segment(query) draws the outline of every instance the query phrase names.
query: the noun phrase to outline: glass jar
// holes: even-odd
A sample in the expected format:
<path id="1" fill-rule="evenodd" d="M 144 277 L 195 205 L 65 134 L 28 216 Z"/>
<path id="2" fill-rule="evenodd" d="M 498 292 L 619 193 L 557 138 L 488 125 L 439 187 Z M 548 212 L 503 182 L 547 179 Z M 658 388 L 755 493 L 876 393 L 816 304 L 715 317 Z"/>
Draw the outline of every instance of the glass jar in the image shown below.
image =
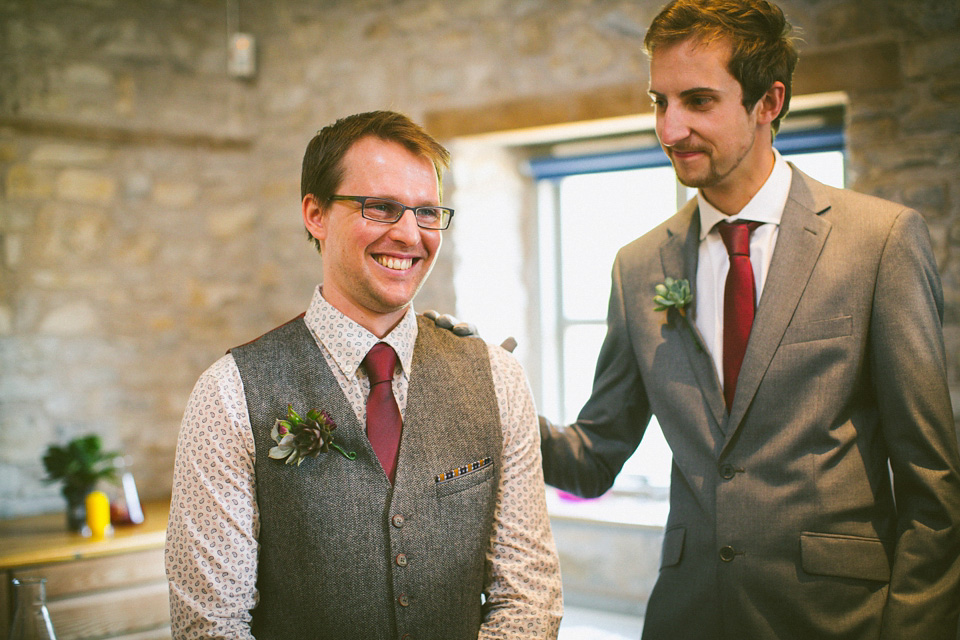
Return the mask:
<path id="1" fill-rule="evenodd" d="M 46 580 L 42 578 L 21 578 L 12 580 L 16 601 L 16 605 L 9 636 L 10 640 L 40 640 L 55 639 L 56 637 L 46 604 Z"/>

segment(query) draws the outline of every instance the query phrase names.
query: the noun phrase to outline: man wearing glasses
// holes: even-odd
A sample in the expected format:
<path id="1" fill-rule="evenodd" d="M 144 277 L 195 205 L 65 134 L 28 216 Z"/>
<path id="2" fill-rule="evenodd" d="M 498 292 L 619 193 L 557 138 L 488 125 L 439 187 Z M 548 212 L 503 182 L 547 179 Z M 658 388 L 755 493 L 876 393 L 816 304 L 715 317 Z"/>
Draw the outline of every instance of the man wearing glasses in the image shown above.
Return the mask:
<path id="1" fill-rule="evenodd" d="M 545 507 L 536 415 L 522 368 L 506 351 L 477 340 L 462 340 L 413 312 L 412 300 L 432 268 L 454 210 L 441 206 L 441 178 L 450 154 L 406 116 L 386 111 L 349 116 L 321 130 L 307 146 L 302 173 L 302 219 L 320 253 L 324 278 L 305 314 L 224 356 L 200 377 L 188 404 L 179 438 L 167 547 L 173 633 L 177 637 L 382 639 L 386 638 L 556 638 L 561 611 L 559 568 Z"/>

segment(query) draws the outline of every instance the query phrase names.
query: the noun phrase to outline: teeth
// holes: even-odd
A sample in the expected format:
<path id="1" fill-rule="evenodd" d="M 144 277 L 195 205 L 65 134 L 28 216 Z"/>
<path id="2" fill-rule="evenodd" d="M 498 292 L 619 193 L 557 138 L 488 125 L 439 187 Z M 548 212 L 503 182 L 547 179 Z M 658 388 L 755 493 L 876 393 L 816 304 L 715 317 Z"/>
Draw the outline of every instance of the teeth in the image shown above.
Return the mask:
<path id="1" fill-rule="evenodd" d="M 375 258 L 378 263 L 390 269 L 399 270 L 404 270 L 409 269 L 412 265 L 413 260 L 409 258 L 400 259 L 387 256 L 376 256 Z"/>

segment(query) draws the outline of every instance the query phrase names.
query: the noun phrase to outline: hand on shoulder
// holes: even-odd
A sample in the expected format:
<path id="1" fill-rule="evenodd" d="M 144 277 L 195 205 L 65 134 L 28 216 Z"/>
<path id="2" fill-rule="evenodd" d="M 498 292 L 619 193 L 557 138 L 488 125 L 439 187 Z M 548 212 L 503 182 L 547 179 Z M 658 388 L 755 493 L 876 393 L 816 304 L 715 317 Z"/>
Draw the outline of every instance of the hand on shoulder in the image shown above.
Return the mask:
<path id="1" fill-rule="evenodd" d="M 458 336 L 479 338 L 480 336 L 476 327 L 473 323 L 465 322 L 461 322 L 455 317 L 449 314 L 441 314 L 435 310 L 430 309 L 423 312 L 423 316 L 434 321 L 435 325 L 439 328 L 446 329 Z M 507 351 L 512 353 L 518 344 L 512 336 L 502 342 L 500 346 Z"/>

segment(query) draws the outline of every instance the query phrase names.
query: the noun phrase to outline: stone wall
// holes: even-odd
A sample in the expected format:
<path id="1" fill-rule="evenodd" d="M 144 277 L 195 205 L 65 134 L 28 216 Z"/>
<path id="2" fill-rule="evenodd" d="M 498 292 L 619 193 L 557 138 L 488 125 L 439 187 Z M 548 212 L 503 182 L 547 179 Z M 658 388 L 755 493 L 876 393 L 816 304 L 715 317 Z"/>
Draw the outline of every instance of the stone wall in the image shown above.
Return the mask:
<path id="1" fill-rule="evenodd" d="M 0 0 L 0 517 L 61 508 L 56 488 L 43 485 L 39 458 L 47 444 L 92 431 L 132 456 L 142 492 L 149 498 L 168 494 L 179 419 L 195 378 L 228 347 L 247 340 L 302 311 L 320 277 L 319 260 L 303 237 L 299 217 L 299 165 L 305 143 L 318 128 L 341 116 L 368 109 L 393 108 L 435 125 L 442 137 L 645 110 L 646 62 L 639 43 L 660 2 L 620 0 L 216 0 Z M 960 391 L 960 262 L 960 146 L 960 7 L 951 0 L 783 0 L 784 8 L 806 37 L 797 91 L 846 90 L 849 96 L 848 133 L 851 187 L 915 205 L 929 220 L 945 285 L 951 384 Z M 230 79 L 225 72 L 228 16 L 257 38 L 259 70 L 253 80 Z M 456 245 L 448 238 L 442 258 L 417 304 L 421 308 L 455 309 Z"/>

